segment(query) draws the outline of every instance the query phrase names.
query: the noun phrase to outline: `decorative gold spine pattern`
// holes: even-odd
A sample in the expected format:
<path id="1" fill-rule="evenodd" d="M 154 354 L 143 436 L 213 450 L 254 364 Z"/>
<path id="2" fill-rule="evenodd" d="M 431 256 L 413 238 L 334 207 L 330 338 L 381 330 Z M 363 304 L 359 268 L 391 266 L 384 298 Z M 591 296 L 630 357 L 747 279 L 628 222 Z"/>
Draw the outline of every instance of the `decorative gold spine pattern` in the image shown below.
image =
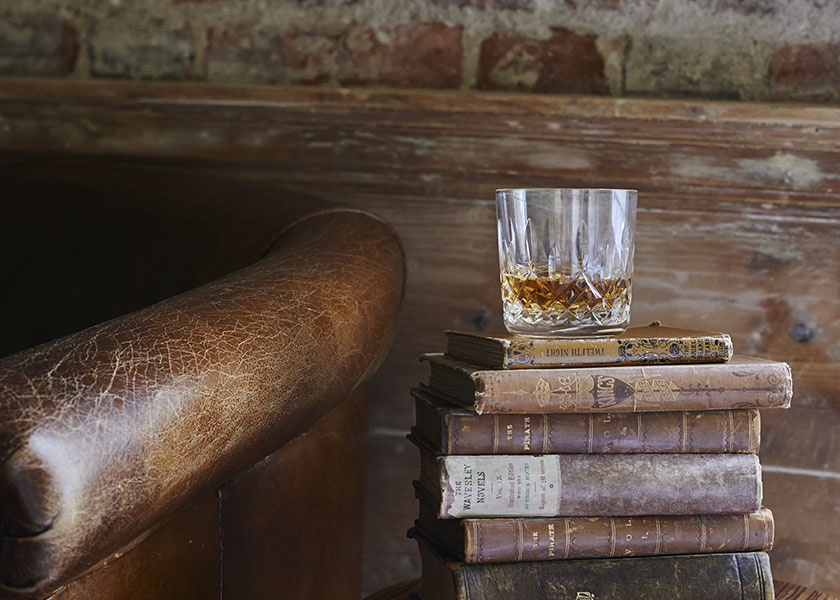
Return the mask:
<path id="1" fill-rule="evenodd" d="M 631 328 L 612 336 L 577 338 L 537 338 L 508 334 L 447 331 L 447 356 L 495 369 L 526 369 L 580 365 L 642 365 L 725 362 L 733 356 L 731 337 L 723 333 L 682 330 L 659 325 L 637 328 Z"/>
<path id="2" fill-rule="evenodd" d="M 785 363 L 750 357 L 736 357 L 727 363 L 683 364 L 664 366 L 630 366 L 572 367 L 563 369 L 483 370 L 437 353 L 422 356 L 431 364 L 430 388 L 455 402 L 472 408 L 478 413 L 558 413 L 639 412 L 697 410 L 717 410 L 743 408 L 788 408 L 792 397 L 792 380 L 789 366 Z"/>

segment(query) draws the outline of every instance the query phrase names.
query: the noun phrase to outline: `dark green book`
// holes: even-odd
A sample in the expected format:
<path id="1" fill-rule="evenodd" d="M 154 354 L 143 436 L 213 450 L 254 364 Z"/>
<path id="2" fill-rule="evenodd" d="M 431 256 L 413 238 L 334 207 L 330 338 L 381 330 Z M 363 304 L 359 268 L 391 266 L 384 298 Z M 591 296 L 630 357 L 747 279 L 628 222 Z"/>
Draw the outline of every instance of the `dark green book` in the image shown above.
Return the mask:
<path id="1" fill-rule="evenodd" d="M 534 600 L 685 600 L 771 600 L 775 599 L 768 555 L 763 552 L 749 552 L 604 559 L 585 559 L 486 564 L 469 564 L 448 559 L 417 533 L 410 534 L 418 539 L 422 563 L 422 578 L 421 597 L 425 600 L 509 600 L 515 598 Z"/>

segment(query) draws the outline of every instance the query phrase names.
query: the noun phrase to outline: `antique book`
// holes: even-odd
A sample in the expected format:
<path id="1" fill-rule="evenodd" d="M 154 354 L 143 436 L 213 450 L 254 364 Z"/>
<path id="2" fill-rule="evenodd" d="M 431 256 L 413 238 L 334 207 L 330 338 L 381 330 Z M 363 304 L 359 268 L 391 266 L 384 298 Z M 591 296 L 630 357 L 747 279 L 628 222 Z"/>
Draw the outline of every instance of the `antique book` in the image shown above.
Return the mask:
<path id="1" fill-rule="evenodd" d="M 420 511 L 414 529 L 458 560 L 469 563 L 623 557 L 770 550 L 774 540 L 774 521 L 771 511 L 765 508 L 749 514 L 719 515 L 602 516 L 598 517 L 443 519 L 437 518 L 437 508 L 418 485 L 416 491 L 420 501 Z"/>
<path id="2" fill-rule="evenodd" d="M 534 454 L 575 453 L 587 454 L 632 453 L 758 453 L 760 441 L 760 419 L 758 410 L 692 411 L 619 413 L 489 414 L 480 415 L 473 411 L 447 404 L 435 396 L 429 388 L 420 387 L 412 390 L 415 400 L 415 428 L 411 431 L 433 449 L 443 454 Z"/>
<path id="3" fill-rule="evenodd" d="M 762 497 L 761 473 L 757 454 L 702 454 L 526 455 L 437 455 L 413 438 L 421 453 L 420 484 L 438 508 L 438 518 L 677 515 L 698 515 L 751 513 L 759 510 Z"/>
<path id="4" fill-rule="evenodd" d="M 654 324 L 646 327 L 630 328 L 614 336 L 567 338 L 536 338 L 507 333 L 483 333 L 447 331 L 447 355 L 461 361 L 492 369 L 510 369 L 560 367 L 579 365 L 601 365 L 622 364 L 627 365 L 714 362 L 725 362 L 731 358 L 733 349 L 730 336 L 726 334 L 678 329 Z"/>
<path id="5" fill-rule="evenodd" d="M 415 532 L 420 550 L 422 565 L 421 599 L 426 600 L 510 600 L 514 598 L 533 600 L 675 600 L 774 600 L 772 577 L 768 555 L 763 552 L 742 552 L 664 556 L 505 563 L 470 564 L 453 560 L 445 556 L 427 540 Z"/>
<path id="6" fill-rule="evenodd" d="M 478 413 L 628 412 L 653 411 L 675 411 L 789 407 L 792 394 L 792 380 L 789 366 L 785 363 L 756 358 L 737 356 L 725 363 L 630 366 L 578 367 L 562 369 L 485 370 L 440 354 L 427 354 L 420 357 L 431 365 L 430 387 L 446 401 L 474 409 Z"/>

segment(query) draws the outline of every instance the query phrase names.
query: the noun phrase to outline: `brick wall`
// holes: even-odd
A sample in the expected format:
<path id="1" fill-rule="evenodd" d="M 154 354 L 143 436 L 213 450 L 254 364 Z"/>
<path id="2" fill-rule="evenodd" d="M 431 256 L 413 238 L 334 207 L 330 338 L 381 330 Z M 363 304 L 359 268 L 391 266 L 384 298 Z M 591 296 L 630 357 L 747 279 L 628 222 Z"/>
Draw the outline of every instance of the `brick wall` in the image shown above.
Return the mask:
<path id="1" fill-rule="evenodd" d="M 226 82 L 517 90 L 548 93 L 583 93 L 669 97 L 697 96 L 720 99 L 838 102 L 840 95 L 840 5 L 837 0 L 147 0 L 140 2 L 121 0 L 0 0 L 0 75 L 14 75 Z"/>

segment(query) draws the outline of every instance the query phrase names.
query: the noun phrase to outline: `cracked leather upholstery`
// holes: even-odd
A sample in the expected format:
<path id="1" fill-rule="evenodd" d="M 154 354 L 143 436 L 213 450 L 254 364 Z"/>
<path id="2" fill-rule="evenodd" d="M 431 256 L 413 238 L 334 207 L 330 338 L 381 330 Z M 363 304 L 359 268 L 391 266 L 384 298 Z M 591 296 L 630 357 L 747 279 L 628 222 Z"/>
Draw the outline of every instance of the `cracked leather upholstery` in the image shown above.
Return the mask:
<path id="1" fill-rule="evenodd" d="M 131 541 L 199 493 L 214 488 L 297 435 L 338 404 L 360 382 L 376 370 L 390 344 L 402 291 L 404 258 L 391 227 L 369 214 L 343 209 L 323 209 L 308 202 L 271 215 L 259 241 L 248 240 L 250 248 L 269 248 L 252 264 L 167 300 L 0 360 L 0 598 L 41 598 Z"/>

